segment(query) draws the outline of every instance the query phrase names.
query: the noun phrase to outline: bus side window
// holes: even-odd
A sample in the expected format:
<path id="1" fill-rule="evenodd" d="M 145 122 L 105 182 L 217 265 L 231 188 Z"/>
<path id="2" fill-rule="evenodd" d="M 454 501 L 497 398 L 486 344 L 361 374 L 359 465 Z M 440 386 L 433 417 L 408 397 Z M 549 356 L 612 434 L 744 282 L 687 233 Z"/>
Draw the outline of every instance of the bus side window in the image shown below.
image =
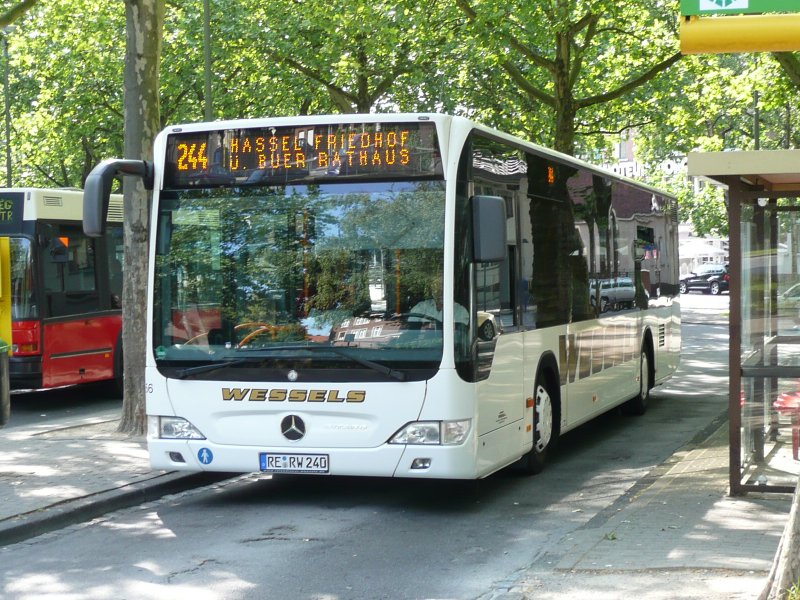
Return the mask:
<path id="1" fill-rule="evenodd" d="M 96 290 L 96 275 L 95 264 L 96 260 L 93 240 L 87 237 L 70 237 L 70 245 L 64 273 L 65 292 L 84 292 Z"/>

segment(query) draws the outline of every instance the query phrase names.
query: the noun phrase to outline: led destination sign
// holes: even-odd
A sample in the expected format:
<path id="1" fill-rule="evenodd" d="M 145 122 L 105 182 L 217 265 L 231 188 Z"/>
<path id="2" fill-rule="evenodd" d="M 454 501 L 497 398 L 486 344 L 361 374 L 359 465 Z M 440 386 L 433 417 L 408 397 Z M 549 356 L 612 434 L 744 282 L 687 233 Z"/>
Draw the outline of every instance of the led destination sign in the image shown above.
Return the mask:
<path id="1" fill-rule="evenodd" d="M 4 192 L 0 194 L 0 234 L 18 233 L 22 232 L 24 204 L 24 194 L 20 192 Z"/>
<path id="2" fill-rule="evenodd" d="M 360 123 L 356 124 L 314 125 L 217 130 L 173 134 L 168 137 L 164 181 L 165 188 L 202 187 L 220 185 L 258 185 L 361 177 L 404 179 L 442 175 L 435 125 L 431 123 Z"/>

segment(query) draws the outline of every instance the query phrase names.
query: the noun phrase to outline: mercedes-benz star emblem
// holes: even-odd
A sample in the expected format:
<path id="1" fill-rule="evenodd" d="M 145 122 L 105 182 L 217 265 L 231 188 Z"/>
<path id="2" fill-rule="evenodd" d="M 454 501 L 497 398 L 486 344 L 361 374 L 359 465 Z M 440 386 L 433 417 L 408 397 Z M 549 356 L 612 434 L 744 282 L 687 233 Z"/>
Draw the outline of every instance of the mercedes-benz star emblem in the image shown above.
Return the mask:
<path id="1" fill-rule="evenodd" d="M 288 380 L 292 382 L 298 381 L 297 380 L 299 376 L 298 372 L 294 370 L 290 370 L 287 375 Z"/>
<path id="2" fill-rule="evenodd" d="M 292 441 L 300 440 L 305 435 L 306 429 L 305 423 L 303 421 L 299 416 L 294 415 L 290 415 L 281 420 L 281 432 L 286 438 Z"/>

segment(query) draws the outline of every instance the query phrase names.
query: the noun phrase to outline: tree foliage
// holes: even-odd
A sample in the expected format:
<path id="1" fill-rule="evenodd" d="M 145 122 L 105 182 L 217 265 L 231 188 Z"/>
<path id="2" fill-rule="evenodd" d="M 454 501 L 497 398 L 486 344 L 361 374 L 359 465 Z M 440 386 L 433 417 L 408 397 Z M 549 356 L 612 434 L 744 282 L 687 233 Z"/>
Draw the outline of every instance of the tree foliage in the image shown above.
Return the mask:
<path id="1" fill-rule="evenodd" d="M 421 4 L 414 0 L 355 2 L 348 0 L 331 0 L 325 3 L 309 2 L 258 3 L 254 13 L 258 26 L 248 43 L 277 68 L 283 70 L 290 86 L 300 83 L 311 92 L 300 112 L 320 109 L 345 113 L 400 109 L 419 109 L 418 100 L 402 90 L 412 90 L 424 97 L 430 95 L 429 85 L 442 75 L 442 59 L 456 42 L 453 32 L 457 22 L 440 3 Z"/>
<path id="2" fill-rule="evenodd" d="M 2 2 L 0 5 L 0 28 L 5 28 L 11 25 L 21 18 L 33 7 L 38 3 L 38 0 L 24 0 L 21 2 L 15 2 L 10 4 L 7 2 Z"/>
<path id="3" fill-rule="evenodd" d="M 684 179 L 666 175 L 658 167 L 666 161 L 680 161 L 691 151 L 752 150 L 758 148 L 766 150 L 796 147 L 800 144 L 800 115 L 795 109 L 798 102 L 798 89 L 782 69 L 780 64 L 769 55 L 725 54 L 719 55 L 686 57 L 670 72 L 676 83 L 675 95 L 661 101 L 668 107 L 652 121 L 639 128 L 637 139 L 638 160 L 650 166 L 648 182 L 669 189 L 679 196 L 681 207 L 681 219 L 692 223 L 697 232 L 724 234 L 727 230 L 727 210 L 718 191 L 708 190 L 696 195 Z"/>
<path id="4" fill-rule="evenodd" d="M 784 52 L 782 53 L 774 53 L 773 56 L 783 69 L 787 76 L 795 86 L 800 88 L 800 60 L 795 53 Z"/>
<path id="5" fill-rule="evenodd" d="M 125 45 L 125 19 L 119 6 L 105 2 L 90 6 L 86 2 L 68 1 L 42 4 L 9 34 L 12 77 L 13 152 L 15 167 L 15 180 L 44 186 L 80 187 L 91 168 L 104 157 L 122 155 L 122 57 Z M 84 35 L 74 35 L 79 28 Z"/>
<path id="6" fill-rule="evenodd" d="M 762 56 L 689 57 L 677 62 L 676 8 L 672 3 L 560 0 L 532 3 L 519 0 L 442 0 L 424 6 L 412 0 L 371 2 L 335 0 L 327 3 L 214 0 L 211 4 L 213 104 L 215 119 L 329 112 L 427 110 L 464 114 L 545 145 L 600 161 L 608 153 L 609 135 L 632 127 L 647 133 L 639 138 L 660 143 L 643 144 L 642 159 L 657 161 L 665 156 L 695 148 L 744 148 L 753 144 L 753 90 L 761 89 L 762 146 L 794 144 L 797 54 Z M 24 6 L 28 11 L 7 35 L 9 42 L 15 180 L 30 185 L 81 186 L 88 170 L 100 159 L 122 152 L 122 69 L 125 27 L 121 6 L 113 0 L 66 0 L 45 4 L 29 1 L 8 4 L 7 15 Z M 204 102 L 202 12 L 196 4 L 171 2 L 166 6 L 161 81 L 161 125 L 202 120 Z"/>
<path id="7" fill-rule="evenodd" d="M 575 153 L 577 132 L 600 132 L 612 127 L 631 126 L 626 104 L 637 100 L 635 93 L 680 59 L 674 34 L 675 14 L 664 3 L 567 0 L 552 0 L 534 3 L 523 1 L 498 2 L 494 0 L 454 0 L 473 28 L 473 41 L 488 61 L 504 71 L 529 107 L 543 106 L 549 113 L 551 145 L 556 149 L 571 154 Z M 619 102 L 616 113 L 609 111 L 605 105 Z M 646 106 L 639 102 L 640 113 Z"/>

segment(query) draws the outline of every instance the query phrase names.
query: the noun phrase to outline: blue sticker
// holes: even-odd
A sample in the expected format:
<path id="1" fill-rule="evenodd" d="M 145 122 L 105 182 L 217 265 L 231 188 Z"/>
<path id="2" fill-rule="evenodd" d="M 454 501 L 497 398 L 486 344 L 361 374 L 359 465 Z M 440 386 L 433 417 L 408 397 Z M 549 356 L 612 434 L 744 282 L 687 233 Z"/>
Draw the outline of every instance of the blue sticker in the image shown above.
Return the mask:
<path id="1" fill-rule="evenodd" d="M 211 450 L 207 448 L 202 448 L 197 452 L 198 459 L 202 464 L 207 465 L 211 464 L 213 460 L 213 454 Z"/>

